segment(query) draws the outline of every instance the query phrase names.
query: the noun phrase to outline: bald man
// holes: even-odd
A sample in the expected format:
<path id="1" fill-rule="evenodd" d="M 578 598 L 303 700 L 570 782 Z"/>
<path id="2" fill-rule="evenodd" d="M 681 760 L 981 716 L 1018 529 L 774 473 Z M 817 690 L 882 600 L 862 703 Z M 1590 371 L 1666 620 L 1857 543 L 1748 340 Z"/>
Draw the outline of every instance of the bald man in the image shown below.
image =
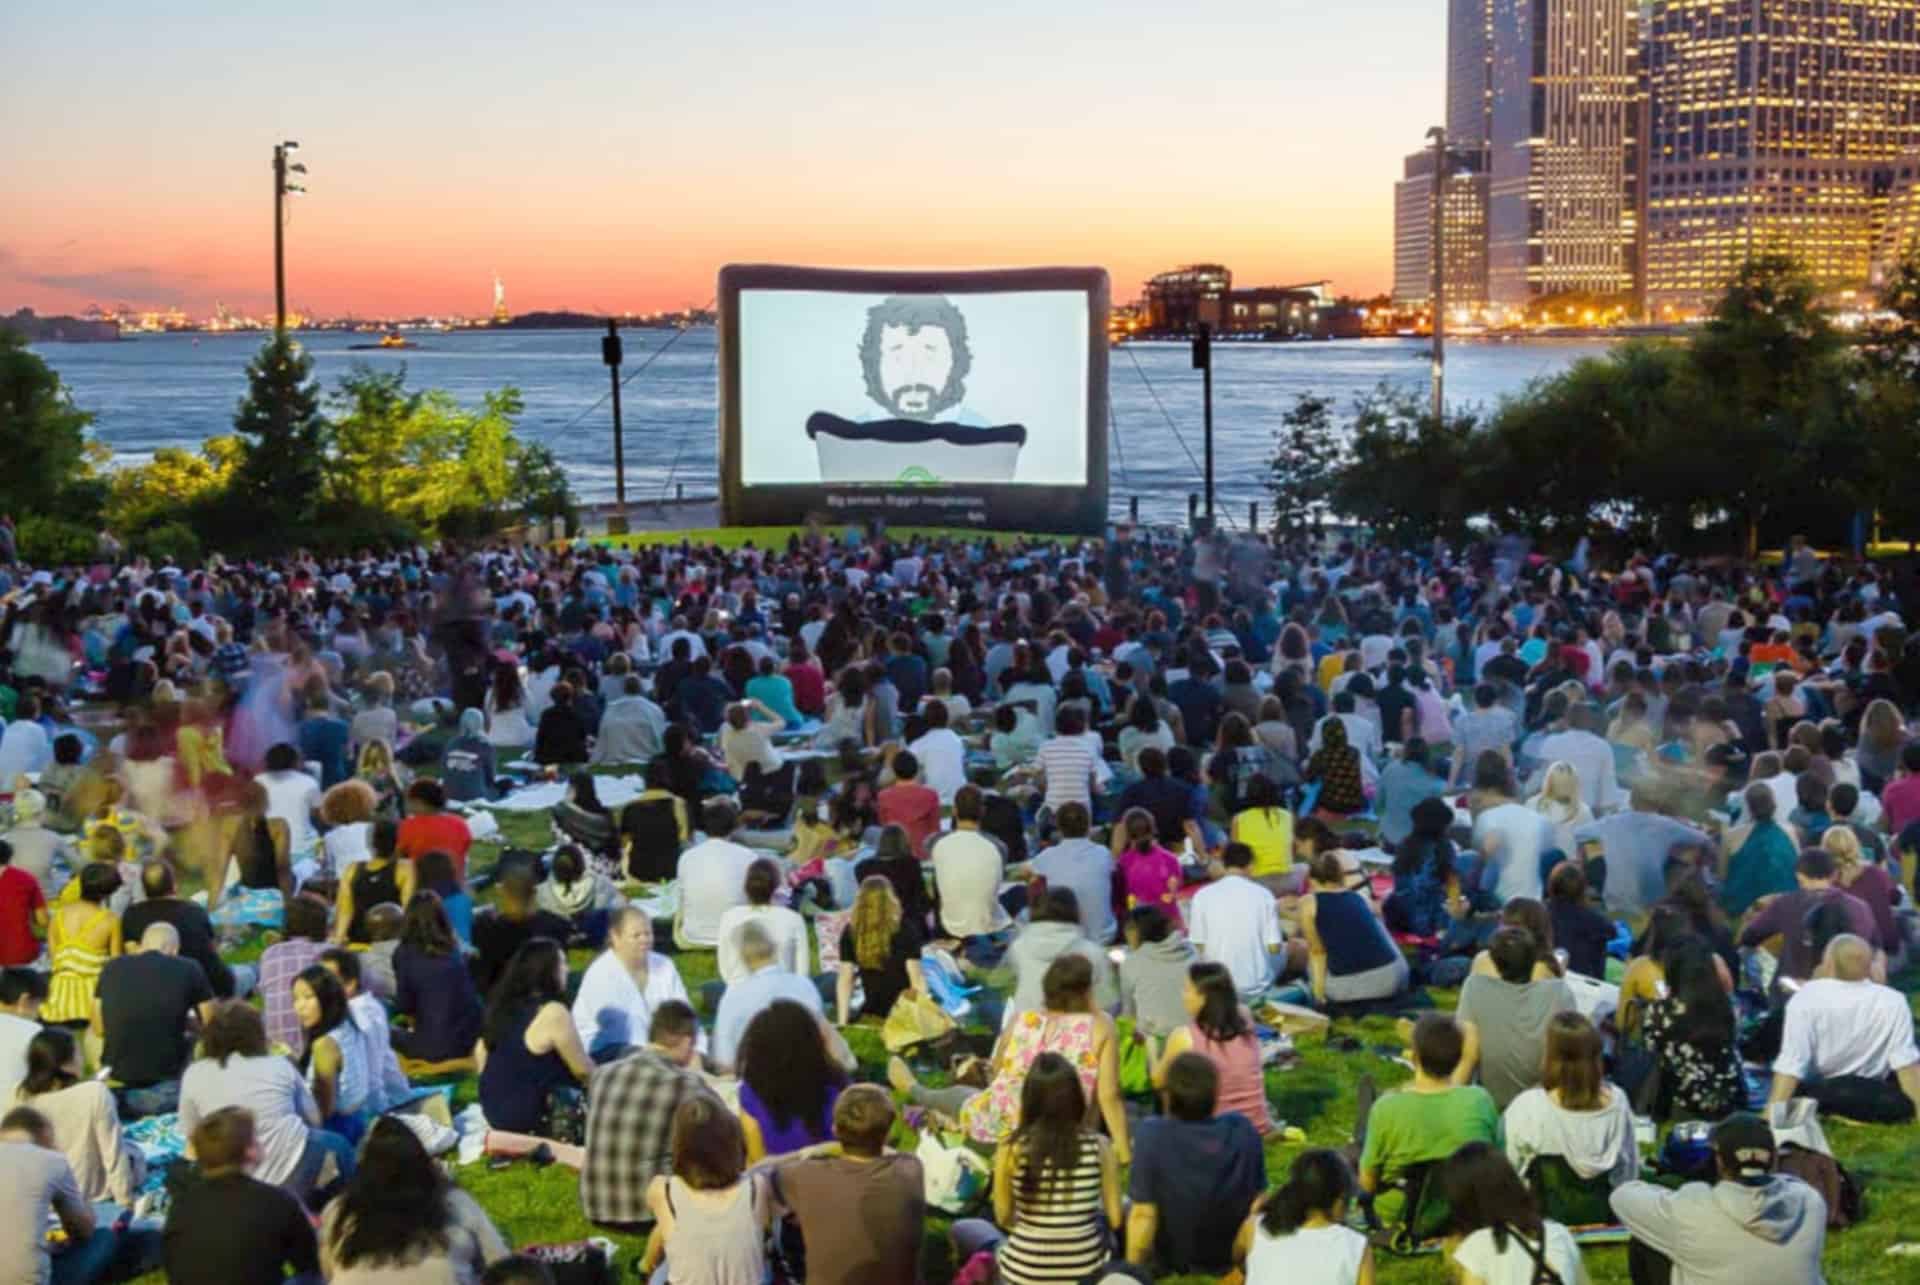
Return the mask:
<path id="1" fill-rule="evenodd" d="M 92 1032 L 104 1041 L 103 1061 L 125 1120 L 177 1110 L 180 1078 L 191 1056 L 195 1023 L 204 1023 L 211 1015 L 216 996 L 200 964 L 180 954 L 180 935 L 170 923 L 156 922 L 145 928 L 134 951 L 108 962 L 98 978 L 92 1020 Z"/>
<path id="2" fill-rule="evenodd" d="M 1920 1104 L 1920 1047 L 1916 1047 L 1914 1018 L 1905 995 L 1870 979 L 1875 949 L 1858 935 L 1842 934 L 1831 940 L 1813 977 L 1793 995 L 1786 1007 L 1781 1049 L 1775 1063 L 1770 1101 L 1785 1101 L 1799 1094 L 1816 1099 L 1824 1112 L 1872 1122 L 1897 1122 L 1913 1119 Z"/>

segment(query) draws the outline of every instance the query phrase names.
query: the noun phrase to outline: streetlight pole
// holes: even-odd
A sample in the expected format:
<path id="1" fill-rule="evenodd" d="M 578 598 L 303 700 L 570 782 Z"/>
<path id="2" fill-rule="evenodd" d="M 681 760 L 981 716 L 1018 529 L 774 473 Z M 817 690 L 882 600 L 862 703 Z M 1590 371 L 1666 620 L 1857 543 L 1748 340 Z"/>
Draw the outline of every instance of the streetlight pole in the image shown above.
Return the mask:
<path id="1" fill-rule="evenodd" d="M 273 147 L 274 194 L 274 265 L 276 308 L 275 337 L 283 337 L 286 330 L 286 299 L 284 261 L 284 199 L 291 194 L 304 194 L 304 187 L 287 182 L 289 172 L 306 174 L 306 167 L 298 162 L 289 164 L 288 153 L 298 149 L 299 143 L 289 140 Z"/>
<path id="2" fill-rule="evenodd" d="M 616 513 L 614 521 L 609 523 L 610 533 L 625 534 L 627 522 L 622 416 L 620 396 L 621 384 L 619 368 L 623 359 L 623 345 L 614 318 L 607 319 L 607 334 L 602 340 L 602 357 L 610 372 L 616 479 Z M 617 524 L 619 531 L 610 530 Z"/>
<path id="3" fill-rule="evenodd" d="M 1443 127 L 1436 126 L 1429 129 L 1427 136 L 1434 148 L 1432 187 L 1433 196 L 1430 240 L 1432 253 L 1431 293 L 1432 309 L 1432 413 L 1437 423 L 1444 418 L 1445 332 L 1444 245 L 1444 216 L 1448 170 L 1447 133 Z"/>

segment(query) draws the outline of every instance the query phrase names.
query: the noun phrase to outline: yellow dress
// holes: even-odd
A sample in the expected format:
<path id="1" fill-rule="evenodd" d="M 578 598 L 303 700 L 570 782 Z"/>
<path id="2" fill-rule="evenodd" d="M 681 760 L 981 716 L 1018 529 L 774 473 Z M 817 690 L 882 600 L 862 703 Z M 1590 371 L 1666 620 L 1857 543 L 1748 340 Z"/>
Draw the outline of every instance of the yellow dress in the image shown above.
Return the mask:
<path id="1" fill-rule="evenodd" d="M 100 923 L 113 917 L 112 909 L 102 906 L 82 927 L 74 938 L 68 938 L 63 928 L 65 915 L 57 912 L 50 921 L 51 973 L 48 998 L 42 1007 L 41 1020 L 48 1023 L 90 1021 L 97 980 L 109 956 L 108 950 L 89 947 L 83 943 Z"/>

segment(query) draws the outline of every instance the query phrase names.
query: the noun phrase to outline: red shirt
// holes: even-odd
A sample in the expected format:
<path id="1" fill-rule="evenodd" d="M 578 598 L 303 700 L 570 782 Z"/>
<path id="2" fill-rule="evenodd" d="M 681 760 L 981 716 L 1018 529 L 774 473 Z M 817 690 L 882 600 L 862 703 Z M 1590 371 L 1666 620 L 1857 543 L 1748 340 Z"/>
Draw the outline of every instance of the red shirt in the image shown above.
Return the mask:
<path id="1" fill-rule="evenodd" d="M 453 857 L 457 874 L 464 881 L 467 856 L 473 837 L 465 820 L 456 813 L 445 812 L 407 817 L 400 825 L 397 838 L 397 851 L 400 856 L 416 860 L 427 852 L 444 851 Z"/>
<path id="2" fill-rule="evenodd" d="M 1887 819 L 1889 833 L 1897 837 L 1909 824 L 1920 820 L 1920 774 L 1896 778 L 1882 789 L 1881 800 Z"/>
<path id="3" fill-rule="evenodd" d="M 938 793 L 929 787 L 913 782 L 901 782 L 880 791 L 875 800 L 877 818 L 882 825 L 898 824 L 905 830 L 917 859 L 927 860 L 926 843 L 940 831 L 940 802 Z"/>
<path id="4" fill-rule="evenodd" d="M 46 905 L 39 883 L 24 871 L 9 866 L 0 869 L 0 965 L 11 967 L 31 964 L 38 958 L 42 945 L 32 932 L 33 913 Z"/>
<path id="5" fill-rule="evenodd" d="M 818 664 L 808 663 L 803 665 L 790 664 L 784 672 L 793 688 L 795 707 L 802 713 L 818 717 L 825 709 L 825 677 Z"/>

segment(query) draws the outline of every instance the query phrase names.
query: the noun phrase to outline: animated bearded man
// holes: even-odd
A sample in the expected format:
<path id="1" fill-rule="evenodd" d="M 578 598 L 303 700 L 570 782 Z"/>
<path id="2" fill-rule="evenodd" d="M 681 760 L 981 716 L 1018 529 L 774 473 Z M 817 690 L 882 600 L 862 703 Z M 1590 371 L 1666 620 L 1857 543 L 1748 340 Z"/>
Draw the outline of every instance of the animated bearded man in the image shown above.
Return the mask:
<path id="1" fill-rule="evenodd" d="M 963 404 L 972 361 L 965 316 L 944 296 L 893 296 L 869 309 L 859 354 L 867 396 L 885 412 L 881 417 L 855 421 L 823 410 L 810 416 L 805 429 L 816 444 L 822 482 L 915 484 L 1012 482 L 1027 430 L 1019 424 L 994 426 Z"/>

